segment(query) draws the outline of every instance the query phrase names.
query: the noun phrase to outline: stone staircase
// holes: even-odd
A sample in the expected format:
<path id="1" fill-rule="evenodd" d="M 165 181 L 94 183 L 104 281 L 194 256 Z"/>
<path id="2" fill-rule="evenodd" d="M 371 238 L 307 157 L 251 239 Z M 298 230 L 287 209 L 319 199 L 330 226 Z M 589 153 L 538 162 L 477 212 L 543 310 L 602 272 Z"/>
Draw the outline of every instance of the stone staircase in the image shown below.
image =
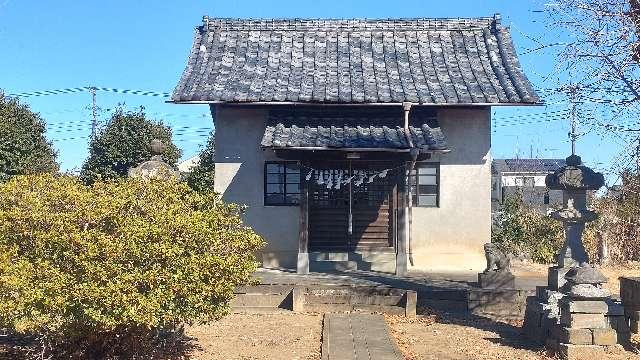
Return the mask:
<path id="1" fill-rule="evenodd" d="M 352 252 L 311 252 L 309 255 L 309 270 L 312 272 L 335 272 L 359 270 L 391 273 L 395 273 L 396 267 L 396 254 L 392 251 L 368 250 L 357 250 Z"/>

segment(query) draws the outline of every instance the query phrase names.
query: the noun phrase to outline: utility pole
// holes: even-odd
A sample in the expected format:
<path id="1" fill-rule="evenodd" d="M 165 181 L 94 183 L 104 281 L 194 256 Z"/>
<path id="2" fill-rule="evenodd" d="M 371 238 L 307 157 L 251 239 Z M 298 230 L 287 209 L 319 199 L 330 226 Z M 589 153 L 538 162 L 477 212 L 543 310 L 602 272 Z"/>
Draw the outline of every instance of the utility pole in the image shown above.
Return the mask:
<path id="1" fill-rule="evenodd" d="M 92 111 L 92 121 L 91 134 L 91 138 L 92 140 L 95 136 L 97 129 L 98 122 L 97 117 L 97 111 L 96 92 L 97 88 L 95 87 L 91 87 L 90 90 L 92 97 L 92 105 L 91 109 Z"/>

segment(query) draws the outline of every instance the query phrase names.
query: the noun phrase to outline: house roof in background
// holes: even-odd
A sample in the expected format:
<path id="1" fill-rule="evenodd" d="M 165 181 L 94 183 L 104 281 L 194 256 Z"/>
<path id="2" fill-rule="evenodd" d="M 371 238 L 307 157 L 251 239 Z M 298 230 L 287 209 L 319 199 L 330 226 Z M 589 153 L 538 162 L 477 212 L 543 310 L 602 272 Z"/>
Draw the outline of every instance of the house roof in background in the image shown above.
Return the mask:
<path id="1" fill-rule="evenodd" d="M 317 19 L 275 19 L 271 20 L 204 18 L 204 24 L 196 29 L 193 44 L 185 70 L 172 95 L 172 102 L 249 103 L 320 103 L 324 104 L 411 103 L 447 105 L 501 105 L 537 104 L 541 102 L 520 66 L 508 28 L 501 25 L 497 16 L 484 18 L 353 20 Z"/>
<path id="2" fill-rule="evenodd" d="M 402 111 L 388 111 L 363 112 L 344 109 L 340 111 L 303 111 L 271 110 L 263 138 L 261 143 L 263 147 L 277 149 L 342 150 L 340 149 L 397 150 L 409 151 L 410 147 L 402 125 Z M 414 110 L 411 114 L 409 127 L 413 144 L 417 148 L 424 151 L 447 151 L 447 142 L 433 113 L 425 111 Z"/>
<path id="3" fill-rule="evenodd" d="M 521 159 L 494 159 L 492 163 L 492 173 L 495 174 L 507 172 L 530 172 L 551 173 L 566 165 L 565 159 Z"/>

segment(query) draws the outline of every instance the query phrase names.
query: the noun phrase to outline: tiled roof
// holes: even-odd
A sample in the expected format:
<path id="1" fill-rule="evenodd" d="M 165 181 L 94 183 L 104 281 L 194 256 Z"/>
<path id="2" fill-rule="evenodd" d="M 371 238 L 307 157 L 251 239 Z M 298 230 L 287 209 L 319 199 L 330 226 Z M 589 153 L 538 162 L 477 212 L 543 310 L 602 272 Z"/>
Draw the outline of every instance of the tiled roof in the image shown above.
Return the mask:
<path id="1" fill-rule="evenodd" d="M 564 166 L 565 166 L 565 159 L 494 159 L 492 165 L 492 173 L 496 174 L 506 172 L 531 172 L 550 173 L 555 171 Z"/>
<path id="2" fill-rule="evenodd" d="M 310 111 L 295 112 L 271 110 L 262 141 L 262 146 L 276 149 L 299 148 L 328 149 L 387 149 L 406 150 L 410 149 L 404 129 L 400 124 L 404 121 L 402 111 L 378 111 L 366 113 L 343 109 L 339 112 L 318 111 L 314 112 Z M 410 129 L 413 145 L 419 149 L 426 151 L 447 151 L 447 143 L 435 117 L 428 112 L 413 109 L 411 114 L 410 123 Z"/>
<path id="3" fill-rule="evenodd" d="M 490 18 L 454 19 L 324 20 L 298 20 L 204 19 L 204 25 L 197 28 L 187 65 L 172 96 L 173 102 L 211 102 L 234 103 L 259 102 L 331 103 L 395 103 L 408 102 L 426 104 L 532 104 L 541 102 L 520 67 L 508 27 L 501 26 L 498 16 Z"/>

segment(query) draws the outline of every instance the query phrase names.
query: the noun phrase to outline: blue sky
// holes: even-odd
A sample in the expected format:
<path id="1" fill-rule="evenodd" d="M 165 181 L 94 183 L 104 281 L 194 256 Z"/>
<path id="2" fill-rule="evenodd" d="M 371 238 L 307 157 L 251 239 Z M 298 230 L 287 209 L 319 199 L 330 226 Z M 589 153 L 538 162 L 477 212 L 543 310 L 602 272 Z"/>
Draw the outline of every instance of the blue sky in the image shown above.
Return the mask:
<path id="1" fill-rule="evenodd" d="M 400 2 L 371 0 L 277 1 L 262 0 L 188 1 L 139 0 L 81 1 L 62 0 L 52 1 L 0 0 L 0 42 L 2 49 L 0 60 L 0 86 L 7 94 L 85 86 L 97 86 L 123 89 L 171 92 L 183 69 L 191 44 L 194 27 L 200 24 L 202 16 L 219 17 L 267 18 L 282 17 L 349 18 L 428 17 L 465 17 L 488 16 L 501 12 L 503 24 L 510 26 L 523 67 L 536 88 L 550 88 L 558 85 L 543 78 L 554 70 L 553 53 L 527 52 L 538 45 L 530 38 L 550 40 L 542 12 L 544 1 L 496 0 L 441 1 L 407 0 Z M 493 157 L 529 157 L 564 157 L 571 150 L 567 140 L 568 118 L 557 115 L 568 107 L 566 103 L 546 98 L 549 105 L 542 107 L 508 107 L 494 108 Z M 22 98 L 48 122 L 48 135 L 55 145 L 63 170 L 79 168 L 87 155 L 87 144 L 91 126 L 90 93 L 82 93 Z M 118 103 L 125 103 L 128 108 L 145 107 L 147 114 L 174 127 L 176 144 L 184 150 L 183 158 L 194 156 L 206 141 L 206 136 L 213 126 L 207 106 L 165 104 L 163 98 L 98 91 L 97 98 L 101 121 L 108 119 L 110 112 Z M 597 168 L 603 168 L 619 153 L 623 145 L 592 131 L 579 140 L 578 151 L 586 162 Z"/>

